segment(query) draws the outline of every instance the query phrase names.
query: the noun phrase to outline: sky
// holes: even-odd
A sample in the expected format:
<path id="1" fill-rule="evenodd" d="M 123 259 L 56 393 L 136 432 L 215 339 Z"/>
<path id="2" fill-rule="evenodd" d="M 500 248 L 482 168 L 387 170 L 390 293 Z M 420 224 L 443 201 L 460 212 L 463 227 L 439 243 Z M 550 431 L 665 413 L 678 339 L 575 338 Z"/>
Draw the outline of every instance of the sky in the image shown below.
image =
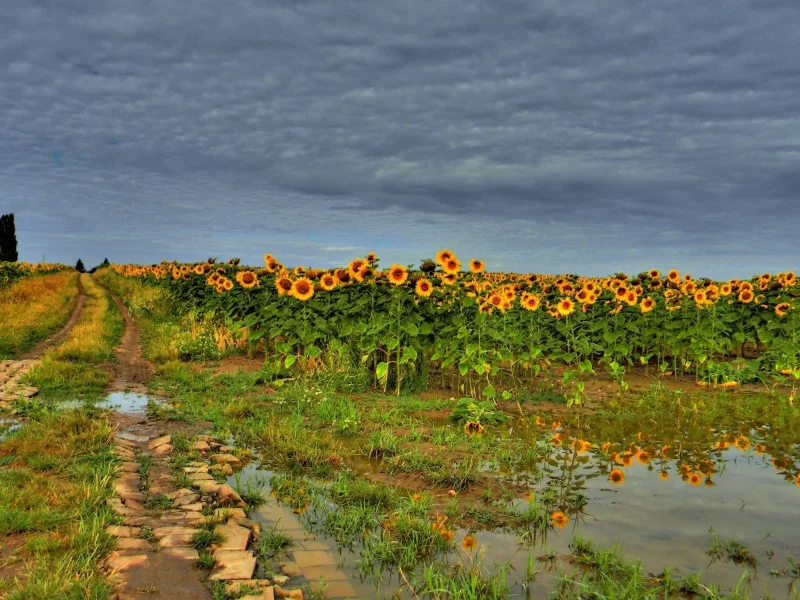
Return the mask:
<path id="1" fill-rule="evenodd" d="M 117 264 L 238 257 L 257 265 L 267 251 L 286 264 L 330 268 L 375 250 L 384 264 L 416 262 L 447 246 L 463 259 L 484 258 L 489 270 L 596 275 L 672 267 L 700 276 L 727 278 L 799 268 L 800 172 L 800 2 L 792 0 L 659 1 L 417 0 L 168 0 L 3 0 L 0 28 L 0 213 L 15 212 L 20 260 L 96 264 L 106 257 Z"/>

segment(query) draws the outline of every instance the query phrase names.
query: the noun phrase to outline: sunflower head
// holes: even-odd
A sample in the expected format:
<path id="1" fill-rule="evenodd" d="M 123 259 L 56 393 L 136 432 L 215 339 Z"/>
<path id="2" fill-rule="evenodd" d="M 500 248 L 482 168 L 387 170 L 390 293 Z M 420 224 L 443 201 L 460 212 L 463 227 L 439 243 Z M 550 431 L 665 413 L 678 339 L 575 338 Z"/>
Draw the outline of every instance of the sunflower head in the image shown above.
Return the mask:
<path id="1" fill-rule="evenodd" d="M 395 264 L 390 267 L 388 274 L 388 278 L 390 282 L 396 286 L 402 285 L 407 281 L 408 277 L 408 272 L 405 266 L 397 264 Z"/>
<path id="2" fill-rule="evenodd" d="M 568 316 L 574 312 L 574 305 L 573 301 L 567 298 L 562 298 L 558 303 L 556 308 L 558 316 Z"/>
<path id="3" fill-rule="evenodd" d="M 289 277 L 285 275 L 281 275 L 276 279 L 275 284 L 276 289 L 279 295 L 292 295 L 293 291 L 293 282 Z"/>
<path id="4" fill-rule="evenodd" d="M 416 294 L 422 297 L 426 298 L 430 296 L 433 290 L 433 286 L 429 280 L 423 277 L 417 279 L 415 286 L 415 290 Z"/>
<path id="5" fill-rule="evenodd" d="M 614 468 L 609 474 L 609 480 L 613 483 L 618 485 L 623 483 L 625 479 L 624 472 L 618 468 Z"/>
<path id="6" fill-rule="evenodd" d="M 329 273 L 320 276 L 320 285 L 323 290 L 329 291 L 334 289 L 337 284 L 337 280 L 334 276 Z"/>
<path id="7" fill-rule="evenodd" d="M 292 294 L 297 300 L 306 301 L 312 297 L 314 293 L 314 287 L 311 281 L 307 278 L 303 277 L 295 280 L 292 286 Z"/>
<path id="8" fill-rule="evenodd" d="M 471 272 L 476 274 L 481 273 L 484 269 L 484 262 L 478 259 L 472 258 L 469 263 L 469 268 Z"/>
<path id="9" fill-rule="evenodd" d="M 448 261 L 456 257 L 455 256 L 454 253 L 447 249 L 442 249 L 437 253 L 436 258 L 436 262 L 440 265 L 444 265 Z"/>

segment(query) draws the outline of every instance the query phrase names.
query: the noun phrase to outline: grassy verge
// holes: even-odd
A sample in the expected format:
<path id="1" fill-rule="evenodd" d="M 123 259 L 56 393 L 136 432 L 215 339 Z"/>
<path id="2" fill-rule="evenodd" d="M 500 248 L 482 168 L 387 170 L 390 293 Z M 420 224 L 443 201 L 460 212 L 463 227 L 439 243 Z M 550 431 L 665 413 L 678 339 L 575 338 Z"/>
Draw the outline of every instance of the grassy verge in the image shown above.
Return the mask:
<path id="1" fill-rule="evenodd" d="M 7 288 L 0 289 L 0 360 L 14 357 L 55 332 L 67 321 L 78 296 L 77 273 L 65 272 L 56 274 L 30 277 L 18 281 Z"/>
<path id="2" fill-rule="evenodd" d="M 124 330 L 124 323 L 122 317 L 114 304 L 105 292 L 96 284 L 91 276 L 84 274 L 81 280 L 87 295 L 87 300 L 81 319 L 61 345 L 46 352 L 40 363 L 33 368 L 28 376 L 31 384 L 39 388 L 43 396 L 95 396 L 101 394 L 109 381 L 109 373 L 100 366 L 104 363 L 115 361 L 114 348 L 118 343 Z"/>
<path id="3" fill-rule="evenodd" d="M 112 495 L 115 460 L 112 454 L 112 433 L 106 421 L 85 410 L 66 412 L 42 412 L 0 444 L 0 534 L 2 559 L 0 563 L 0 596 L 9 600 L 77 598 L 109 598 L 112 590 L 100 571 L 101 562 L 113 547 L 114 541 L 104 530 L 115 519 L 104 501 Z"/>

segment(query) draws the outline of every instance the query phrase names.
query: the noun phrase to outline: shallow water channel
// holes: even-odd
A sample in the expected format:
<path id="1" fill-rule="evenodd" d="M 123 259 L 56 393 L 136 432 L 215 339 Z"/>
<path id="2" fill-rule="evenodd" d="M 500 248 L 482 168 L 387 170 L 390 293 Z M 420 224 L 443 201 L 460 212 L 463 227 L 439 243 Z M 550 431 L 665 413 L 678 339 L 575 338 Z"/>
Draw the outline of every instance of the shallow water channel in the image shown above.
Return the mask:
<path id="1" fill-rule="evenodd" d="M 523 510 L 532 494 L 553 493 L 571 502 L 566 526 L 528 536 L 505 530 L 456 531 L 456 541 L 473 532 L 485 554 L 484 565 L 510 563 L 509 583 L 523 580 L 530 555 L 538 560 L 538 577 L 527 585 L 517 583 L 511 587 L 514 597 L 543 598 L 557 586 L 560 571 L 575 572 L 567 557 L 573 536 L 590 539 L 604 549 L 620 543 L 625 559 L 641 562 L 645 570 L 658 574 L 667 566 L 683 576 L 702 572 L 701 581 L 732 589 L 746 572 L 750 598 L 768 593 L 777 598 L 789 596 L 796 581 L 786 574 L 790 557 L 800 563 L 800 422 L 794 407 L 775 405 L 773 400 L 726 395 L 715 401 L 679 398 L 623 411 L 570 416 L 557 422 L 530 417 L 485 431 L 500 444 L 512 438 L 542 448 L 535 463 L 485 464 L 483 470 L 499 475 L 516 489 L 528 488 L 529 494 L 517 494 L 511 504 Z M 265 482 L 268 501 L 254 516 L 268 529 L 276 523 L 297 538 L 305 530 L 318 530 L 314 511 L 297 516 L 270 496 L 270 471 L 256 463 L 251 464 L 238 476 L 241 483 L 252 477 Z M 379 592 L 374 579 L 361 580 L 358 567 L 360 547 L 339 548 L 334 540 L 318 535 L 309 538 L 326 544 L 361 597 L 392 598 L 400 585 L 395 574 L 384 572 Z M 754 567 L 723 560 L 712 561 L 707 552 L 712 542 L 711 527 L 722 542 L 731 539 L 744 545 L 759 563 Z M 377 461 L 350 460 L 356 471 L 379 470 Z M 609 479 L 613 468 L 623 475 L 617 484 Z M 547 550 L 559 558 L 554 561 L 541 560 Z M 459 546 L 457 553 L 462 559 L 466 556 Z"/>

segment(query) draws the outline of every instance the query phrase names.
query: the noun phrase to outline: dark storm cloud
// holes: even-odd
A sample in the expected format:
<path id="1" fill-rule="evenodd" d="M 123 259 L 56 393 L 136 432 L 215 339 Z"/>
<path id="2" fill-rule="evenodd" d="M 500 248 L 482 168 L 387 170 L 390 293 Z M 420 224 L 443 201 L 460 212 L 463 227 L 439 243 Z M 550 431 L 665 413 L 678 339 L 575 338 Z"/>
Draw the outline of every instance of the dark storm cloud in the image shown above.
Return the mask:
<path id="1" fill-rule="evenodd" d="M 746 275 L 755 270 L 791 268 L 798 258 L 794 229 L 800 214 L 800 118 L 798 114 L 800 7 L 794 0 L 648 3 L 601 0 L 590 2 L 238 2 L 227 4 L 205 0 L 140 3 L 100 0 L 77 3 L 7 0 L 0 16 L 0 210 L 15 210 L 25 259 L 71 260 L 79 253 L 136 261 L 238 254 L 253 262 L 267 249 L 289 262 L 332 264 L 375 247 L 390 260 L 417 260 L 445 243 L 458 252 L 479 254 L 497 269 L 598 272 L 672 265 L 721 276 Z"/>

